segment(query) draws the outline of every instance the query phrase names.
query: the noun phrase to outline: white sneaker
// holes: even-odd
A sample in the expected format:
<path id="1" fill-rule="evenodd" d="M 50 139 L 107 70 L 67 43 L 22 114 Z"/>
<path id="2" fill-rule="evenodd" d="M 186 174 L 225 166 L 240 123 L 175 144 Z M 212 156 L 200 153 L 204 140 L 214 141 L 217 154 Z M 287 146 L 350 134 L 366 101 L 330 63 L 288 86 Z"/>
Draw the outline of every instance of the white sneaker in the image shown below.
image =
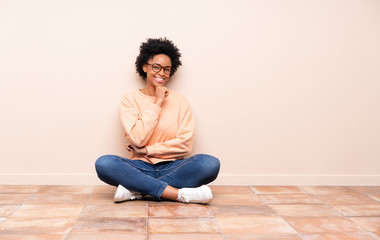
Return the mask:
<path id="1" fill-rule="evenodd" d="M 192 188 L 183 188 L 179 189 L 178 196 L 178 198 L 179 202 L 190 203 L 201 203 L 206 204 L 212 201 L 213 197 L 211 190 L 208 186 L 204 185 L 200 186 L 202 187 Z"/>
<path id="2" fill-rule="evenodd" d="M 117 203 L 118 203 L 130 200 L 141 199 L 142 197 L 141 193 L 140 193 L 133 191 L 127 189 L 121 185 L 118 185 L 117 189 L 114 196 L 114 202 Z"/>

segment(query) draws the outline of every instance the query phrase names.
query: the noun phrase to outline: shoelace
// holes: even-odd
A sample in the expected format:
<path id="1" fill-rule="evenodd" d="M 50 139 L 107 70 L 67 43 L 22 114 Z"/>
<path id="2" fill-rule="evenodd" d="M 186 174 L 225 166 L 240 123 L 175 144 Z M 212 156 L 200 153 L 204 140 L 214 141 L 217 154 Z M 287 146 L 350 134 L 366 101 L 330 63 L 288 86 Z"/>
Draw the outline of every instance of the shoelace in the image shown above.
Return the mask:
<path id="1" fill-rule="evenodd" d="M 188 197 L 181 195 L 179 199 L 181 202 L 189 203 L 190 199 Z"/>
<path id="2" fill-rule="evenodd" d="M 141 194 L 137 192 L 132 192 L 131 190 L 132 195 L 130 199 L 133 200 L 137 199 L 141 199 L 142 197 L 142 195 Z"/>
<path id="3" fill-rule="evenodd" d="M 184 193 L 186 194 L 182 194 L 179 199 L 184 202 L 189 203 L 191 199 L 192 200 L 199 200 L 199 194 L 195 193 Z"/>
<path id="4" fill-rule="evenodd" d="M 131 191 L 127 189 L 126 189 L 120 194 L 119 194 L 117 198 L 119 199 L 130 200 L 141 199 L 142 197 L 142 195 L 138 192 Z"/>

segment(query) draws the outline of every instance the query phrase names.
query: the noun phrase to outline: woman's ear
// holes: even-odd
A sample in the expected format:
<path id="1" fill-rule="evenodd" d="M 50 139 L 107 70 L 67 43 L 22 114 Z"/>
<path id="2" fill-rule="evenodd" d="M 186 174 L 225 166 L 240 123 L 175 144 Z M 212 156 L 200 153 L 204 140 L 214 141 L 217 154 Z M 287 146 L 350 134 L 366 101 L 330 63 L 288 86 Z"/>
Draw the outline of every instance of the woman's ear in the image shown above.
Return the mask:
<path id="1" fill-rule="evenodd" d="M 143 70 L 146 74 L 147 70 L 147 65 L 145 63 L 142 67 Z"/>

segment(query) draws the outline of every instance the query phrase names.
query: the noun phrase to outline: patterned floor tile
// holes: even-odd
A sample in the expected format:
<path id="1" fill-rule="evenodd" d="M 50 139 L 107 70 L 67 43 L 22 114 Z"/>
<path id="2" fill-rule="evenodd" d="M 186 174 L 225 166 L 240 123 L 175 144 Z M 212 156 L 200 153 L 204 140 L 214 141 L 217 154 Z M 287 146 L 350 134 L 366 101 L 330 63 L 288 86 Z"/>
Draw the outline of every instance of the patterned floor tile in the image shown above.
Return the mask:
<path id="1" fill-rule="evenodd" d="M 302 186 L 301 189 L 311 194 L 353 194 L 357 193 L 356 191 L 347 186 Z"/>
<path id="2" fill-rule="evenodd" d="M 254 186 L 256 187 L 252 187 L 253 191 L 257 194 L 304 194 L 306 193 L 299 188 L 300 187 L 294 186 Z"/>
<path id="3" fill-rule="evenodd" d="M 213 194 L 251 194 L 252 192 L 252 190 L 247 186 L 210 186 L 211 189 Z"/>
<path id="4" fill-rule="evenodd" d="M 356 191 L 363 193 L 380 193 L 380 186 L 351 186 L 350 188 Z"/>
<path id="5" fill-rule="evenodd" d="M 248 216 L 246 217 L 216 217 L 217 220 L 224 234 L 235 234 L 239 233 L 250 234 L 293 234 L 297 233 L 281 218 L 276 216 Z"/>
<path id="6" fill-rule="evenodd" d="M 127 217 L 122 219 L 112 219 L 108 218 L 104 219 L 100 218 L 82 219 L 78 220 L 73 227 L 71 234 L 85 233 L 89 233 L 91 234 L 99 232 L 112 232 L 116 233 L 135 234 L 146 234 L 146 218 L 130 218 Z"/>
<path id="7" fill-rule="evenodd" d="M 67 204 L 63 205 L 23 205 L 14 212 L 10 217 L 27 218 L 35 217 L 44 218 L 76 218 L 79 214 L 81 211 L 83 207 L 83 205 L 70 205 Z"/>
<path id="8" fill-rule="evenodd" d="M 149 206 L 148 216 L 151 217 L 173 218 L 179 217 L 182 218 L 206 217 L 213 217 L 212 213 L 209 207 L 210 206 L 197 204 L 191 205 L 183 204 L 181 205 L 153 205 Z"/>
<path id="9" fill-rule="evenodd" d="M 28 200 L 32 195 L 33 194 L 0 194 L 0 204 L 22 204 Z"/>
<path id="10" fill-rule="evenodd" d="M 333 205 L 334 208 L 345 216 L 353 217 L 360 216 L 376 216 L 380 217 L 380 204 L 376 204 L 378 205 Z"/>
<path id="11" fill-rule="evenodd" d="M 306 194 L 266 194 L 262 195 L 259 195 L 266 203 L 271 205 L 278 204 L 317 204 L 322 203 L 321 201 L 310 195 Z"/>
<path id="12" fill-rule="evenodd" d="M 146 240 L 146 235 L 144 234 L 135 234 L 128 232 L 98 232 L 96 233 L 78 233 L 70 234 L 66 240 Z"/>
<path id="13" fill-rule="evenodd" d="M 251 205 L 264 204 L 263 200 L 258 196 L 257 195 L 252 193 L 253 194 L 216 194 L 215 193 L 213 201 L 209 204 L 212 205 Z"/>
<path id="14" fill-rule="evenodd" d="M 148 232 L 151 233 L 219 233 L 219 229 L 217 224 L 214 218 L 182 218 L 184 219 L 178 218 L 150 218 L 148 222 Z"/>
<path id="15" fill-rule="evenodd" d="M 324 202 L 328 204 L 339 205 L 363 205 L 380 204 L 380 203 L 373 199 L 367 196 L 360 193 L 357 193 L 353 194 L 341 194 L 337 195 L 333 194 L 321 195 L 315 195 L 313 196 Z"/>
<path id="16" fill-rule="evenodd" d="M 367 230 L 375 233 L 379 235 L 380 235 L 380 217 L 352 217 L 351 220 L 362 227 Z"/>
<path id="17" fill-rule="evenodd" d="M 229 240 L 302 240 L 302 238 L 296 234 L 226 234 L 226 238 Z"/>
<path id="18" fill-rule="evenodd" d="M 376 193 L 372 194 L 369 194 L 368 196 L 377 201 L 380 203 L 380 193 Z"/>
<path id="19" fill-rule="evenodd" d="M 289 218 L 284 218 L 294 229 L 300 233 L 334 233 L 357 232 L 361 232 L 366 231 L 360 227 L 356 224 L 349 220 L 343 217 L 325 217 L 321 218 L 313 217 L 293 217 Z"/>
<path id="20" fill-rule="evenodd" d="M 0 205 L 0 217 L 8 217 L 20 207 L 20 205 Z"/>
<path id="21" fill-rule="evenodd" d="M 148 240 L 225 240 L 225 238 L 220 234 L 193 234 L 190 233 L 186 234 L 149 234 L 149 236 Z"/>
<path id="22" fill-rule="evenodd" d="M 304 240 L 376 240 L 380 239 L 375 235 L 370 233 L 359 233 L 337 234 L 328 233 L 326 234 L 320 234 L 304 235 L 302 236 Z"/>
<path id="23" fill-rule="evenodd" d="M 103 185 L 99 186 L 94 186 L 93 189 L 93 193 L 115 193 L 116 189 L 116 187 L 108 185 Z"/>
<path id="24" fill-rule="evenodd" d="M 0 224 L 0 233 L 9 234 L 64 234 L 68 233 L 75 221 L 75 218 L 9 218 Z"/>
<path id="25" fill-rule="evenodd" d="M 122 204 L 114 204 L 110 205 L 102 204 L 98 204 L 86 205 L 80 214 L 78 219 L 90 219 L 94 218 L 109 219 L 121 219 L 130 217 L 131 218 L 146 218 L 146 203 L 142 202 L 127 202 Z"/>
<path id="26" fill-rule="evenodd" d="M 278 214 L 284 217 L 302 217 L 300 216 L 309 217 L 313 217 L 334 216 L 341 216 L 335 209 L 329 206 L 321 204 L 317 205 L 270 205 L 270 207 L 274 209 Z"/>
<path id="27" fill-rule="evenodd" d="M 3 240 L 65 240 L 66 235 L 64 234 L 1 234 L 0 232 L 0 239 Z"/>
<path id="28" fill-rule="evenodd" d="M 88 201 L 88 204 L 114 204 L 113 197 L 114 197 L 114 193 L 93 193 Z"/>
<path id="29" fill-rule="evenodd" d="M 172 201 L 159 201 L 149 198 L 115 204 L 113 198 L 115 187 L 106 185 L 92 186 L 73 186 L 0 185 L 0 239 L 53 240 L 110 240 L 117 239 L 140 240 L 191 240 L 238 240 L 302 240 L 369 240 L 380 239 L 380 186 L 214 186 L 210 185 L 215 198 L 209 205 L 193 204 L 185 204 Z"/>
<path id="30" fill-rule="evenodd" d="M 94 186 L 81 185 L 77 186 L 73 185 L 48 185 L 46 186 L 41 186 L 41 187 L 38 192 L 39 193 L 66 193 L 85 194 L 90 194 L 93 192 Z"/>
<path id="31" fill-rule="evenodd" d="M 26 194 L 36 193 L 39 189 L 41 187 L 37 185 L 0 185 L 0 193 L 4 194 L 5 193 L 10 194 L 8 193 Z"/>
<path id="32" fill-rule="evenodd" d="M 25 204 L 86 204 L 90 196 L 90 194 L 80 194 L 60 193 L 38 193 L 31 196 L 26 202 L 25 200 Z"/>
<path id="33" fill-rule="evenodd" d="M 149 206 L 158 205 L 176 205 L 180 206 L 184 204 L 182 203 L 169 200 L 164 200 L 160 201 L 154 200 L 149 199 L 151 200 L 146 200 L 146 202 L 147 202 Z M 197 204 L 190 204 L 192 203 L 188 204 L 189 205 L 199 205 Z M 141 201 L 143 200 L 139 200 L 137 201 Z"/>
<path id="34" fill-rule="evenodd" d="M 253 205 L 249 206 L 245 205 L 212 205 L 211 208 L 213 212 L 216 217 L 234 217 L 245 216 L 266 215 L 276 215 L 276 213 L 269 207 L 265 205 Z"/>

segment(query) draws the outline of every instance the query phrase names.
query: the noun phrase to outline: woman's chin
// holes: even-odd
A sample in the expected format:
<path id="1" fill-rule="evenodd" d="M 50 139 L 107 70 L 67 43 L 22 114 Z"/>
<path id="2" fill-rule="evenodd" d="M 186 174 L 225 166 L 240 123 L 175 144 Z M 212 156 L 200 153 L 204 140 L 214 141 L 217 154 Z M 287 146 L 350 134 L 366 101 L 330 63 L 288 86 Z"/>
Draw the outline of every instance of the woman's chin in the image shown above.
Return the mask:
<path id="1" fill-rule="evenodd" d="M 155 82 L 155 85 L 154 83 L 155 87 L 160 87 L 165 85 L 166 83 L 166 81 L 161 83 L 159 82 Z"/>

